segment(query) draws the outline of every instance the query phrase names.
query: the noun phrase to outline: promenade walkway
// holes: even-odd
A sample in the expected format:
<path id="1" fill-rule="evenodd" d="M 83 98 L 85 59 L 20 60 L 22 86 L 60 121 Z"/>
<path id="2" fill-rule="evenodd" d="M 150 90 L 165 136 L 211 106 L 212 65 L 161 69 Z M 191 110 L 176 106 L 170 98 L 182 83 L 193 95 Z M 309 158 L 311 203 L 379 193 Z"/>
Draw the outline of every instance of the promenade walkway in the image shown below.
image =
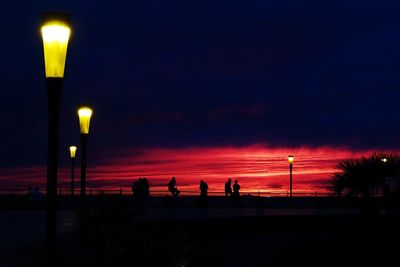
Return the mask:
<path id="1" fill-rule="evenodd" d="M 359 215 L 359 209 L 268 209 L 246 208 L 220 208 L 216 209 L 210 208 L 178 208 L 174 209 L 156 208 L 150 208 L 142 211 L 137 217 L 138 221 L 157 220 L 161 221 L 168 220 L 204 220 L 224 218 L 243 217 L 272 216 L 290 216 L 323 215 Z M 33 243 L 42 244 L 45 231 L 45 212 L 41 210 L 3 210 L 0 213 L 0 251 L 17 248 L 24 245 Z M 77 221 L 75 212 L 72 210 L 60 210 L 57 215 L 57 230 L 58 234 L 64 234 L 75 230 Z"/>
<path id="2" fill-rule="evenodd" d="M 349 223 L 356 226 L 360 213 L 359 209 L 327 208 L 296 208 L 292 209 L 270 208 L 187 208 L 177 207 L 167 208 L 149 207 L 151 208 L 135 209 L 135 215 L 138 221 L 191 221 L 191 225 L 206 225 L 224 230 L 225 218 L 234 223 L 246 218 L 246 225 L 251 225 L 251 228 L 265 229 L 255 236 L 253 230 L 249 228 L 237 239 L 215 239 L 213 251 L 221 251 L 225 247 L 224 253 L 218 257 L 219 263 L 252 260 L 244 264 L 254 263 L 256 259 L 261 262 L 270 255 L 274 255 L 289 243 L 296 247 L 301 247 L 305 244 L 312 244 L 327 240 L 333 240 L 340 243 L 351 241 L 352 229 L 359 229 L 355 227 L 345 227 Z M 17 264 L 6 266 L 19 266 L 17 261 L 22 256 L 26 258 L 30 258 L 37 263 L 28 266 L 41 266 L 37 258 L 42 248 L 45 230 L 45 214 L 43 210 L 0 210 L 0 258 L 5 258 L 7 262 L 17 262 Z M 68 240 L 69 244 L 76 244 L 76 236 L 67 234 L 76 231 L 77 216 L 71 208 L 58 211 L 58 220 L 57 231 L 59 236 L 63 236 L 62 243 Z M 301 230 L 288 232 L 280 227 L 282 221 L 286 225 L 303 225 Z M 331 217 L 335 219 L 330 223 L 339 229 L 339 231 L 326 226 Z M 262 247 L 264 253 L 259 253 L 260 244 L 269 244 Z M 231 255 L 243 255 L 249 255 L 245 258 L 237 258 Z M 226 232 L 230 233 L 237 223 L 230 226 Z M 26 255 L 33 247 L 36 251 L 31 255 Z M 381 210 L 381 214 L 388 214 L 390 210 Z M 248 244 L 239 249 L 237 244 Z M 303 227 L 310 224 L 311 230 Z M 278 226 L 278 230 L 272 227 L 271 225 Z M 312 230 L 318 224 L 317 230 Z M 352 217 L 356 220 L 347 220 Z M 63 245 L 66 249 L 66 244 L 58 244 Z M 70 239 L 65 239 L 66 235 Z M 72 246 L 68 245 L 68 250 Z"/>

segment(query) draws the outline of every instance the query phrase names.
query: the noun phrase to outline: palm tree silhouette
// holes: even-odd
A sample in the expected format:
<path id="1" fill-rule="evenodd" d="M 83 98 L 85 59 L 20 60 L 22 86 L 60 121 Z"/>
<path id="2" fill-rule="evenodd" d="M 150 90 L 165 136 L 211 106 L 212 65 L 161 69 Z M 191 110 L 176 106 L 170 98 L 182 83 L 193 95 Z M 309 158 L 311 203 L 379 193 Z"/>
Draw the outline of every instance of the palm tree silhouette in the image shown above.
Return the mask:
<path id="1" fill-rule="evenodd" d="M 368 157 L 364 157 L 357 159 L 351 159 L 341 160 L 336 167 L 336 171 L 331 181 L 330 181 L 329 189 L 339 196 L 348 195 L 360 196 L 368 199 L 374 192 L 382 191 L 385 185 L 385 177 L 392 177 L 400 181 L 400 156 L 393 154 L 374 154 Z"/>
<path id="2" fill-rule="evenodd" d="M 336 167 L 337 170 L 330 183 L 330 189 L 336 194 L 340 196 L 361 196 L 360 208 L 362 214 L 373 215 L 379 214 L 379 209 L 376 200 L 372 197 L 383 193 L 386 199 L 389 199 L 389 195 L 399 195 L 400 175 L 400 156 L 392 154 L 374 154 L 369 157 L 363 157 L 359 159 L 353 159 L 341 160 Z M 389 187 L 385 179 L 389 177 L 394 178 L 397 182 L 397 192 L 390 192 L 390 190 L 385 190 Z"/>

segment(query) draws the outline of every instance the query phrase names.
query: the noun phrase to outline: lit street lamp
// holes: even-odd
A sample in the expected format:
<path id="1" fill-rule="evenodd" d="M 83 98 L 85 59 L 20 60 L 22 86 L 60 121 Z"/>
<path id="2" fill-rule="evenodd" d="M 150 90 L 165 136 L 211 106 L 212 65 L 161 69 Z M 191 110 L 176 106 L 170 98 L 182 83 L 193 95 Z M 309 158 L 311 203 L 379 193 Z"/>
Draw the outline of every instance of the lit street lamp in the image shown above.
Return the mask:
<path id="1" fill-rule="evenodd" d="M 292 199 L 292 171 L 293 167 L 294 157 L 293 155 L 289 155 L 288 158 L 289 165 L 290 175 L 290 199 Z"/>
<path id="2" fill-rule="evenodd" d="M 41 33 L 43 44 L 44 53 L 45 73 L 47 89 L 48 105 L 48 144 L 47 167 L 46 204 L 46 258 L 48 266 L 55 266 L 56 244 L 56 231 L 57 189 L 58 163 L 58 133 L 59 111 L 60 102 L 67 50 L 71 30 L 70 23 L 70 15 L 63 13 L 43 13 L 41 23 Z"/>
<path id="3" fill-rule="evenodd" d="M 85 206 L 86 188 L 86 172 L 87 152 L 87 145 L 89 132 L 90 122 L 90 120 L 93 112 L 90 106 L 81 106 L 78 110 L 79 121 L 80 125 L 81 147 L 81 206 L 82 210 Z"/>
<path id="4" fill-rule="evenodd" d="M 74 193 L 74 164 L 76 156 L 76 152 L 77 148 L 76 146 L 70 146 L 69 148 L 70 152 L 71 164 L 71 197 L 73 197 Z"/>

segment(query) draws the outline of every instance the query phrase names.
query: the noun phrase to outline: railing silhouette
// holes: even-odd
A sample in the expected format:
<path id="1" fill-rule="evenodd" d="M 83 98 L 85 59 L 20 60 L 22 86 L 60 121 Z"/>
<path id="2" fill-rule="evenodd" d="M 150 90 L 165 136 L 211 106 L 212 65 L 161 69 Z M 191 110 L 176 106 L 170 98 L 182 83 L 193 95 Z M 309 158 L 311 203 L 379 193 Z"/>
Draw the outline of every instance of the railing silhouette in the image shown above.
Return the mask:
<path id="1" fill-rule="evenodd" d="M 101 189 L 89 187 L 87 189 L 87 195 L 91 196 L 100 195 L 125 195 L 123 196 L 133 195 L 132 190 L 126 187 L 122 187 L 118 189 Z M 240 191 L 241 196 L 248 196 L 250 195 L 256 197 L 289 197 L 289 191 L 275 192 L 262 191 L 254 190 L 244 190 L 246 189 Z M 293 197 L 332 197 L 334 194 L 327 192 L 320 192 L 316 191 L 312 192 L 308 191 L 306 192 L 293 192 Z M 28 191 L 25 189 L 21 189 L 7 188 L 5 189 L 0 189 L 0 196 L 13 195 L 20 196 L 27 195 Z M 154 190 L 150 190 L 150 196 L 154 197 L 158 197 L 171 196 L 171 193 L 167 190 L 162 190 L 156 189 Z M 200 195 L 200 190 L 181 190 L 179 197 L 191 197 Z M 59 187 L 58 192 L 57 192 L 59 196 L 67 196 L 71 194 L 70 188 L 64 187 Z M 225 191 L 209 191 L 207 196 L 225 196 Z M 80 190 L 75 188 L 74 193 L 76 197 L 80 195 Z M 39 191 L 44 194 L 46 193 L 44 189 L 44 191 Z"/>

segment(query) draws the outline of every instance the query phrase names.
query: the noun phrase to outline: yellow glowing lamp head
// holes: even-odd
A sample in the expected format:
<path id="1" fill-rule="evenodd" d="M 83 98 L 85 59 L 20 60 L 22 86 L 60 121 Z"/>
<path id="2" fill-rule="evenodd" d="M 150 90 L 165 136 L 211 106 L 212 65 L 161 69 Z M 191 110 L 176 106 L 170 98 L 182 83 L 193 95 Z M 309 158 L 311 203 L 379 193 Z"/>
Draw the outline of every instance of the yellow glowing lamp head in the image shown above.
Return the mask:
<path id="1" fill-rule="evenodd" d="M 41 33 L 43 41 L 44 54 L 45 66 L 45 70 L 46 78 L 62 78 L 64 75 L 65 64 L 67 52 L 68 43 L 71 31 L 70 22 L 70 16 L 64 13 L 45 13 L 42 17 Z"/>
<path id="2" fill-rule="evenodd" d="M 75 158 L 76 157 L 76 153 L 77 147 L 75 146 L 71 146 L 69 147 L 70 151 L 70 156 L 71 158 Z"/>
<path id="3" fill-rule="evenodd" d="M 380 160 L 384 163 L 385 163 L 389 160 L 387 158 L 383 158 Z"/>
<path id="4" fill-rule="evenodd" d="M 88 106 L 83 106 L 78 109 L 78 113 L 80 126 L 80 133 L 83 134 L 88 134 L 89 132 L 90 120 L 93 112 L 91 108 Z"/>
<path id="5" fill-rule="evenodd" d="M 290 155 L 289 154 L 288 159 L 289 164 L 293 164 L 294 160 L 294 156 Z"/>

